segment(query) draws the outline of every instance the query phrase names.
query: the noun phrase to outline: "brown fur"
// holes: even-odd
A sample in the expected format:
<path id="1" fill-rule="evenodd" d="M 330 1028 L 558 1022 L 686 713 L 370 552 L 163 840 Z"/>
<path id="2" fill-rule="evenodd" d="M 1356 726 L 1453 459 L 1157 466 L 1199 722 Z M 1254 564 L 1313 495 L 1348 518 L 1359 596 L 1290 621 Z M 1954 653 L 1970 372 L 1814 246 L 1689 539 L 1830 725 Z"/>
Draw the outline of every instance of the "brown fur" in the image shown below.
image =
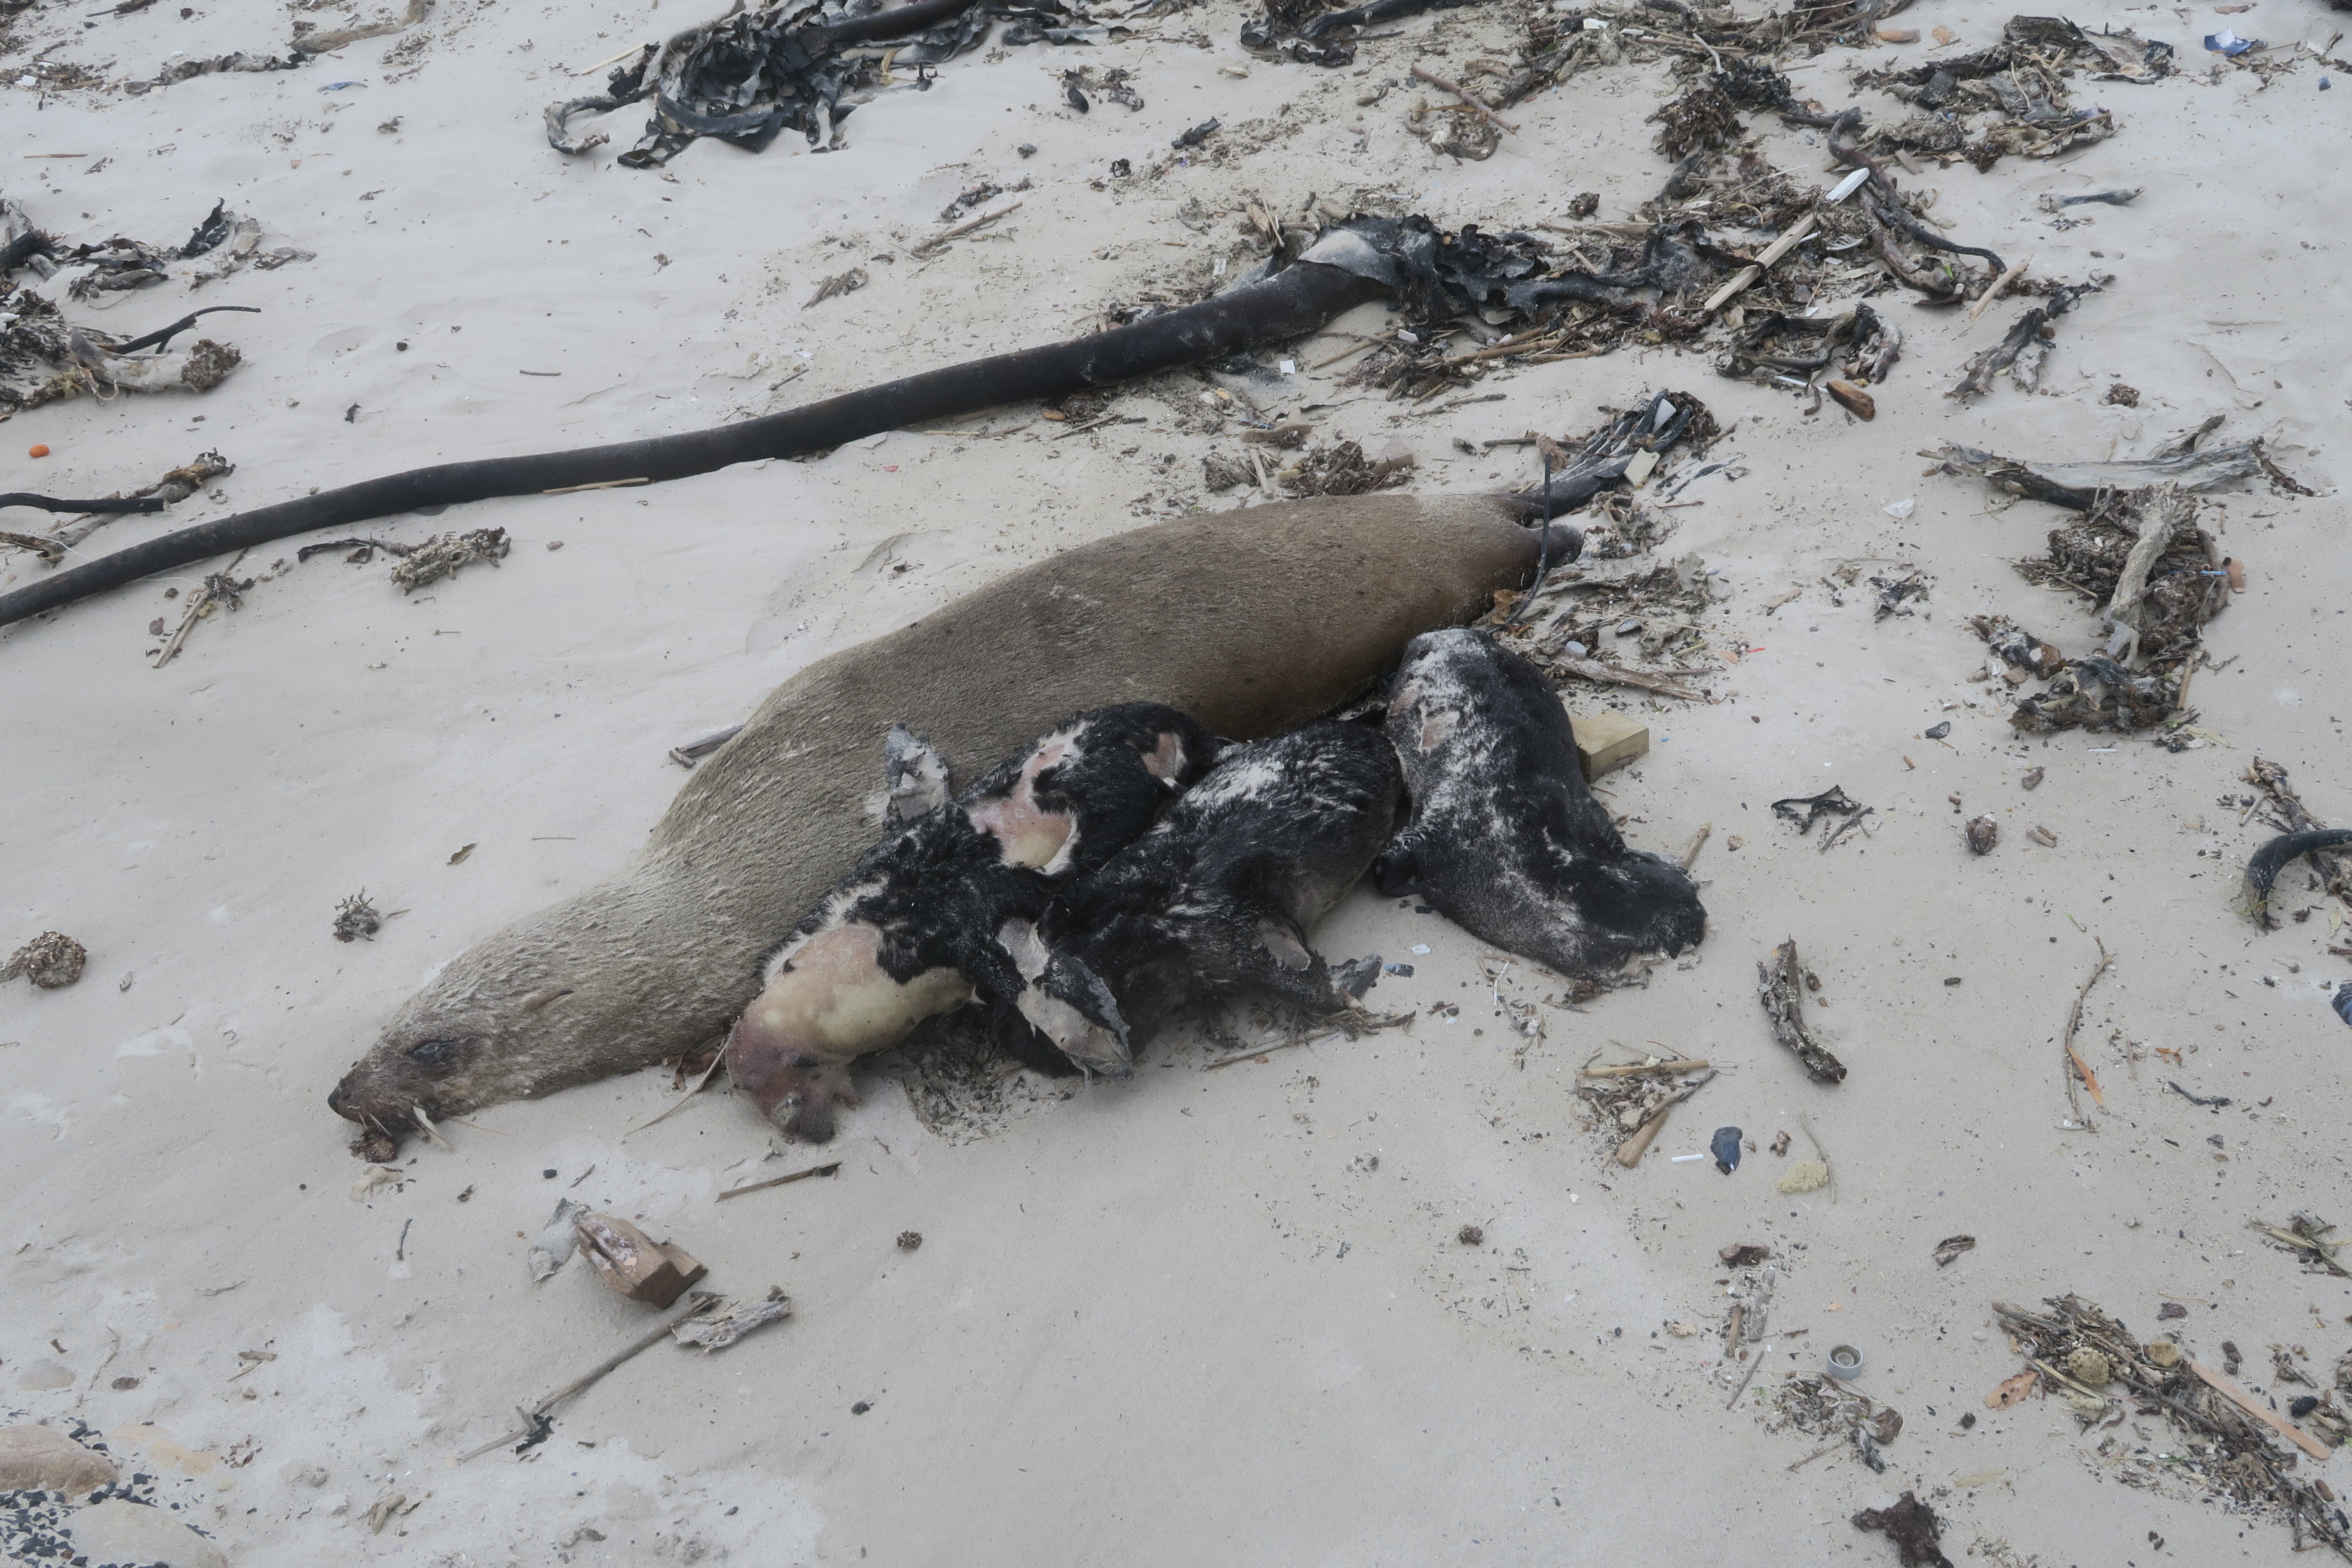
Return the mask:
<path id="1" fill-rule="evenodd" d="M 896 720 L 930 739 L 959 777 L 975 777 L 1073 711 L 1118 701 L 1162 701 L 1234 740 L 1267 736 L 1324 713 L 1366 690 L 1417 634 L 1482 614 L 1496 588 L 1524 584 L 1537 563 L 1538 536 L 1513 521 L 1522 509 L 1504 498 L 1386 495 L 1286 502 L 1160 523 L 1085 545 L 1016 572 L 906 627 L 818 661 L 772 692 L 741 732 L 691 775 L 636 858 L 613 879 L 478 941 L 408 1001 L 329 1099 L 336 1111 L 370 1128 L 368 1152 L 415 1129 L 414 1106 L 437 1119 L 625 1072 L 713 1043 L 760 989 L 761 960 L 879 834 L 866 804 L 880 781 L 883 736 Z"/>

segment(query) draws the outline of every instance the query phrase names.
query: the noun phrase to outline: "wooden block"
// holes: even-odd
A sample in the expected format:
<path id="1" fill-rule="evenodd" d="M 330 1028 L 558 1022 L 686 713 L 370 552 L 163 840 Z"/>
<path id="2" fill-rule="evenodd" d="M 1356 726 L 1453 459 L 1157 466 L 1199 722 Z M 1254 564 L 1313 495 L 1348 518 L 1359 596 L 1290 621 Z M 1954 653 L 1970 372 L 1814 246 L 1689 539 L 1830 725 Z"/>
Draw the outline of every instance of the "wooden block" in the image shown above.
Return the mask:
<path id="1" fill-rule="evenodd" d="M 1643 756 L 1649 749 L 1649 732 L 1646 726 L 1612 710 L 1603 710 L 1589 715 L 1570 715 L 1571 726 L 1585 779 L 1589 784 Z"/>
<path id="2" fill-rule="evenodd" d="M 590 1214 L 575 1221 L 575 1229 L 585 1255 L 603 1280 L 626 1298 L 660 1309 L 669 1307 L 688 1287 L 706 1274 L 708 1269 L 681 1248 L 670 1244 L 654 1242 L 634 1226 L 610 1215 Z"/>

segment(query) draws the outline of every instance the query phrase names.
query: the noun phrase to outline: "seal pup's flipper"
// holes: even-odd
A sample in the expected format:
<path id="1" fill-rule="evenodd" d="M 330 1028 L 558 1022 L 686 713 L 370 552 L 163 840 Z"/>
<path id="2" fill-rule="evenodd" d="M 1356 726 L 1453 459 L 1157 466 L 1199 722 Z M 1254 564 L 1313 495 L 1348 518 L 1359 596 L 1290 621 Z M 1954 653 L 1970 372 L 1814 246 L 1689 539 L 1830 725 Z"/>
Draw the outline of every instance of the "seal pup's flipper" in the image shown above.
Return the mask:
<path id="1" fill-rule="evenodd" d="M 1103 979 L 1076 956 L 1051 949 L 1030 921 L 1016 918 L 1004 921 L 997 934 L 997 945 L 1010 955 L 1024 984 L 1013 1002 L 1013 1010 L 1030 1030 L 1082 1071 L 1116 1078 L 1132 1077 L 1131 1032 L 1114 995 Z M 1032 1054 L 1018 1038 L 1019 1027 L 1006 1017 L 1000 1022 L 1000 1035 L 1015 1055 L 1027 1061 Z"/>
<path id="2" fill-rule="evenodd" d="M 943 807 L 950 797 L 950 766 L 927 738 L 915 735 L 902 723 L 893 723 L 885 740 L 885 787 L 882 817 L 892 827 L 905 826 Z"/>

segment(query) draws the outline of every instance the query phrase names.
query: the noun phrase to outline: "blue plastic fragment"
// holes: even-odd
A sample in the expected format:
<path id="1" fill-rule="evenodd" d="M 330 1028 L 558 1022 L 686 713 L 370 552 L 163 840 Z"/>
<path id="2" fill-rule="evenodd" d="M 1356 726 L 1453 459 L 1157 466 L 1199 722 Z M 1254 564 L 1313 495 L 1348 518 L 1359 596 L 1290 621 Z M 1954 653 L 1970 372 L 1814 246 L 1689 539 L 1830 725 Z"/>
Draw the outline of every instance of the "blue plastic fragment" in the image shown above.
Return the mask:
<path id="1" fill-rule="evenodd" d="M 2260 41 L 2241 38 L 2225 29 L 2218 33 L 2205 36 L 2203 45 L 2207 50 L 2233 58 L 2264 46 Z"/>
<path id="2" fill-rule="evenodd" d="M 1408 963 L 1390 963 L 1383 966 L 1383 973 L 1397 977 L 1412 977 L 1414 973 L 1414 966 Z"/>
<path id="3" fill-rule="evenodd" d="M 1717 1128 L 1712 1138 L 1710 1148 L 1719 1171 L 1727 1175 L 1736 1169 L 1740 1158 L 1743 1131 L 1736 1125 Z"/>
<path id="4" fill-rule="evenodd" d="M 2347 1024 L 2352 1024 L 2352 982 L 2340 983 L 2331 1004 Z"/>
<path id="5" fill-rule="evenodd" d="M 366 87 L 367 83 L 357 80 L 343 80 L 322 85 L 317 89 L 322 92 L 330 92 L 346 89 Z"/>

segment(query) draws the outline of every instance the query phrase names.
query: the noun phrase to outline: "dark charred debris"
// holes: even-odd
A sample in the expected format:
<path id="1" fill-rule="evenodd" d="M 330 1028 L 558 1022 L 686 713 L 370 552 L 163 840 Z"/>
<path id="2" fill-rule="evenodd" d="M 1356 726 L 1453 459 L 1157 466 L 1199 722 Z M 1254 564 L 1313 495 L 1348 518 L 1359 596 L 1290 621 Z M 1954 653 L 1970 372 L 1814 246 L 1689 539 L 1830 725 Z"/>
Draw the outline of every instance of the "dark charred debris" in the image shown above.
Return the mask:
<path id="1" fill-rule="evenodd" d="M 1853 1516 L 1853 1523 L 1861 1531 L 1885 1533 L 1895 1546 L 1904 1568 L 1953 1568 L 1938 1543 L 1942 1521 L 1929 1506 L 1918 1500 L 1912 1491 L 1905 1490 L 1896 1502 L 1884 1509 L 1864 1509 Z"/>
<path id="2" fill-rule="evenodd" d="M 2276 835 L 2251 856 L 2244 878 L 2247 912 L 2266 930 L 2277 926 L 2270 903 L 2279 892 L 2279 879 L 2299 860 L 2307 861 L 2305 891 L 2340 899 L 2352 897 L 2352 831 L 2330 828 L 2307 811 L 2282 765 L 2257 756 L 2242 775 L 2259 794 L 2242 797 L 2249 820 L 2259 822 Z M 2292 916 L 2299 922 L 2309 916 L 2307 906 Z"/>
<path id="3" fill-rule="evenodd" d="M 819 153 L 839 147 L 840 126 L 856 106 L 887 90 L 928 90 L 936 66 L 980 46 L 1000 21 L 1007 25 L 996 41 L 1004 46 L 1084 44 L 1123 30 L 1085 23 L 1055 0 L 925 0 L 895 8 L 866 10 L 814 0 L 789 0 L 742 11 L 648 46 L 610 75 L 605 93 L 551 105 L 544 114 L 548 141 L 558 153 L 579 155 L 610 141 L 604 133 L 574 134 L 571 121 L 651 100 L 652 115 L 639 139 L 617 162 L 629 168 L 658 168 L 705 136 L 758 153 L 786 130 L 797 131 Z M 1100 87 L 1114 100 L 1141 106 L 1123 73 Z M 1086 103 L 1084 84 L 1066 84 L 1075 108 Z"/>

